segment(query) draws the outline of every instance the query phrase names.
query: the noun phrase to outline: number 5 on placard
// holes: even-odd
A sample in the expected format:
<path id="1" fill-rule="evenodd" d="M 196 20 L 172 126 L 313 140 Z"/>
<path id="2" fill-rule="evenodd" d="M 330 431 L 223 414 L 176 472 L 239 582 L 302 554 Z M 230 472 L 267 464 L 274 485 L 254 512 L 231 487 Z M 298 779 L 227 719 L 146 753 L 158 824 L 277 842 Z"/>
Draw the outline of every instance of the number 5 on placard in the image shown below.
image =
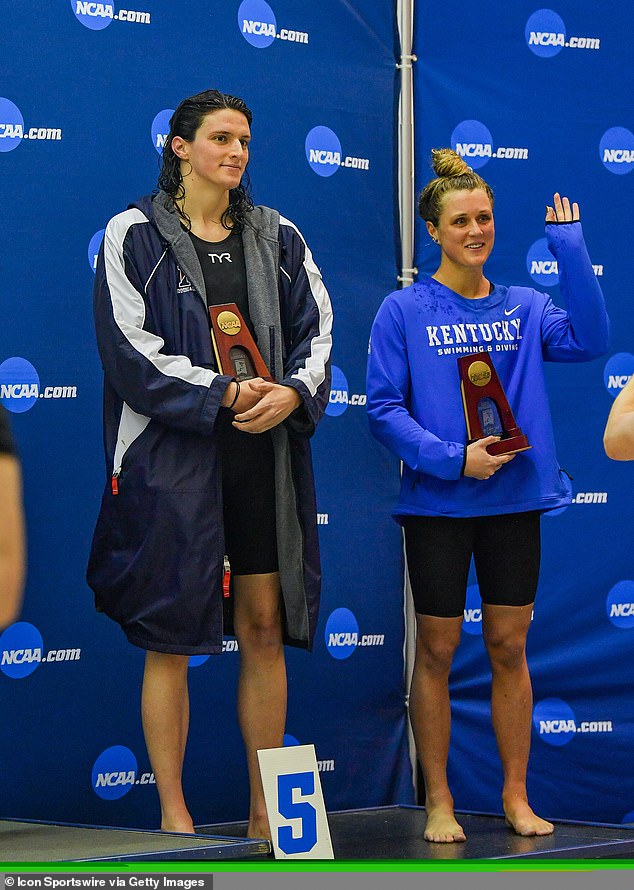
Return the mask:
<path id="1" fill-rule="evenodd" d="M 283 775 L 279 775 L 277 780 L 278 792 L 278 808 L 279 814 L 288 820 L 299 820 L 301 827 L 299 834 L 295 836 L 292 825 L 283 825 L 278 828 L 277 833 L 278 845 L 283 852 L 288 855 L 311 852 L 317 843 L 317 825 L 316 810 L 311 803 L 297 800 L 295 796 L 310 797 L 314 796 L 315 786 L 314 776 L 312 772 L 303 772 Z"/>
<path id="2" fill-rule="evenodd" d="M 314 745 L 304 745 L 258 751 L 258 755 L 270 828 L 276 858 L 301 858 L 330 859 L 334 857 L 317 766 Z"/>

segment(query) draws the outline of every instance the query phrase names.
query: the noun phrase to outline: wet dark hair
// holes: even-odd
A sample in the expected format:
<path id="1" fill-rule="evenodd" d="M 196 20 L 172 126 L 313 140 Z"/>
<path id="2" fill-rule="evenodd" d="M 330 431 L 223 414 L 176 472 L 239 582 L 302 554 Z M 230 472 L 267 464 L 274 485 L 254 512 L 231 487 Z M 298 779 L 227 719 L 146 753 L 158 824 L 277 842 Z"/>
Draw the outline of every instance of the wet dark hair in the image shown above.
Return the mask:
<path id="1" fill-rule="evenodd" d="M 419 213 L 423 220 L 428 221 L 437 227 L 442 208 L 443 197 L 451 191 L 481 189 L 485 191 L 489 198 L 493 208 L 494 198 L 492 189 L 456 152 L 448 148 L 432 150 L 432 166 L 437 175 L 422 190 L 419 198 L 418 207 Z"/>
<path id="2" fill-rule="evenodd" d="M 179 209 L 179 202 L 184 198 L 185 194 L 180 166 L 181 160 L 174 152 L 171 145 L 173 139 L 176 135 L 189 142 L 193 141 L 198 130 L 207 114 L 223 109 L 231 109 L 242 113 L 251 126 L 253 114 L 242 99 L 214 90 L 207 90 L 181 101 L 170 120 L 170 130 L 162 149 L 162 164 L 157 186 L 171 197 L 180 215 L 190 228 L 191 220 Z M 220 220 L 225 227 L 241 229 L 245 222 L 247 215 L 253 208 L 249 177 L 246 170 L 240 185 L 229 192 L 229 205 Z"/>

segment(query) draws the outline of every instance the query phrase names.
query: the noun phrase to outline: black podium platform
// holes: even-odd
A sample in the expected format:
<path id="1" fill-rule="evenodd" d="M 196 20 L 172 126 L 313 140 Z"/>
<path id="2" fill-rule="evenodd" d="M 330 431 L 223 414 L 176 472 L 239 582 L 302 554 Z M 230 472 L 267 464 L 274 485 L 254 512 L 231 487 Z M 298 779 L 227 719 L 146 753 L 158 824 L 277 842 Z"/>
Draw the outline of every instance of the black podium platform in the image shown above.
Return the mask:
<path id="1" fill-rule="evenodd" d="M 335 858 L 343 860 L 437 860 L 455 860 L 529 858 L 574 859 L 599 858 L 634 858 L 634 830 L 628 827 L 557 822 L 553 835 L 541 838 L 526 838 L 517 836 L 506 824 L 502 817 L 476 814 L 458 814 L 467 835 L 466 843 L 437 844 L 424 841 L 425 812 L 423 808 L 395 806 L 335 812 L 328 815 Z M 222 825 L 210 825 L 199 828 L 203 832 L 237 836 L 245 832 L 246 823 L 230 823 Z"/>
<path id="2" fill-rule="evenodd" d="M 271 849 L 267 841 L 233 837 L 173 834 L 164 832 L 23 821 L 0 820 L 0 862 L 142 862 L 252 859 L 266 857 Z"/>
<path id="3" fill-rule="evenodd" d="M 462 812 L 459 817 L 467 835 L 466 843 L 436 844 L 424 842 L 425 810 L 419 807 L 394 806 L 329 813 L 328 817 L 335 856 L 339 860 L 461 860 L 530 858 L 535 859 L 634 859 L 634 827 L 557 821 L 554 834 L 543 838 L 521 838 L 508 828 L 502 817 Z M 157 862 L 214 860 L 218 861 L 266 859 L 271 847 L 266 840 L 245 839 L 246 822 L 198 826 L 196 835 L 171 834 L 162 832 L 92 826 L 0 820 L 0 862 Z"/>

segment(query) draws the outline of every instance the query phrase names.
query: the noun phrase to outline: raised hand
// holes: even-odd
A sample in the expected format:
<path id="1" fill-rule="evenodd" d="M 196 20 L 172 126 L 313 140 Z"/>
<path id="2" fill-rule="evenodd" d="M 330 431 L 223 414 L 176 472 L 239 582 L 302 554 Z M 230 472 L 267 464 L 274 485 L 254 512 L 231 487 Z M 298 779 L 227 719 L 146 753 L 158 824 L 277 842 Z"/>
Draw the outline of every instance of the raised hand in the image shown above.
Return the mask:
<path id="1" fill-rule="evenodd" d="M 571 206 L 569 199 L 565 196 L 562 198 L 559 193 L 555 193 L 553 197 L 554 206 L 547 205 L 546 212 L 546 222 L 568 222 L 579 221 L 580 217 L 579 206 L 575 201 Z"/>

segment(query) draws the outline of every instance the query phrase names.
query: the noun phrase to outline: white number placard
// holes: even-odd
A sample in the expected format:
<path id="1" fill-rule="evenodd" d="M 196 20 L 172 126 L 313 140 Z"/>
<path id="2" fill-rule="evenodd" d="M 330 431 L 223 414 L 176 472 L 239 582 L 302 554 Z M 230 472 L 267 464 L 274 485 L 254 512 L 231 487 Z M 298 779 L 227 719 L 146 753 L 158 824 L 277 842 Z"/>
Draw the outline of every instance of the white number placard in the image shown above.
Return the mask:
<path id="1" fill-rule="evenodd" d="M 302 745 L 257 751 L 275 857 L 279 859 L 334 859 L 329 829 L 317 765 L 314 745 Z"/>

